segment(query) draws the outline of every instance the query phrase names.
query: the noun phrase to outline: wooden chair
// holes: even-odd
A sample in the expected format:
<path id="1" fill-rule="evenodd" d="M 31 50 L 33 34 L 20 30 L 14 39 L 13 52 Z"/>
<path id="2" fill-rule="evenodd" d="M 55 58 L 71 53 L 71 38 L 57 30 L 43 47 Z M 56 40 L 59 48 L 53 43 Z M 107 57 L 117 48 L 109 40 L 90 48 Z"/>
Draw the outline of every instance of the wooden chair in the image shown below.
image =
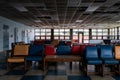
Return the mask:
<path id="1" fill-rule="evenodd" d="M 117 70 L 120 76 L 120 46 L 115 46 L 115 59 L 119 60 L 119 64 Z"/>
<path id="2" fill-rule="evenodd" d="M 7 58 L 7 69 L 9 69 L 10 68 L 9 63 L 24 63 L 25 62 L 24 57 L 28 55 L 29 45 L 15 45 L 13 49 L 13 55 L 12 56 Z"/>
<path id="3" fill-rule="evenodd" d="M 53 39 L 52 45 L 54 45 L 54 47 L 57 47 L 59 43 L 59 40 L 55 39 L 54 41 Z"/>

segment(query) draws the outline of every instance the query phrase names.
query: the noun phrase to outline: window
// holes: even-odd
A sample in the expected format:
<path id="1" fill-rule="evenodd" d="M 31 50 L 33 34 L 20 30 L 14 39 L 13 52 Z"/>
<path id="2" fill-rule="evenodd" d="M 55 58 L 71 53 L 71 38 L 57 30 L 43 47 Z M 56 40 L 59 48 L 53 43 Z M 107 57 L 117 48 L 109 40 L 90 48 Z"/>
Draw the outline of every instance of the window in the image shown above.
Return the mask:
<path id="1" fill-rule="evenodd" d="M 35 39 L 51 39 L 51 29 L 36 29 L 34 30 L 35 32 Z"/>

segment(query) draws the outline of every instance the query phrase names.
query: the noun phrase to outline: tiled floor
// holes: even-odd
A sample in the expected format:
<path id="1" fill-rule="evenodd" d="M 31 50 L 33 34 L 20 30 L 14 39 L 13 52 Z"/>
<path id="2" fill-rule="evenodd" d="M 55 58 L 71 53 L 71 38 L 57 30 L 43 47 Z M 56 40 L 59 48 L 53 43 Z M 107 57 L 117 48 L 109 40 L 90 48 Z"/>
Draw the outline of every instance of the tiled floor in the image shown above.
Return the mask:
<path id="1" fill-rule="evenodd" d="M 12 70 L 6 70 L 6 64 L 4 60 L 5 59 L 1 59 L 0 64 L 0 80 L 120 80 L 120 76 L 108 76 L 108 75 L 103 77 L 95 75 L 85 76 L 84 76 L 82 71 L 79 70 L 78 63 L 73 63 L 72 70 L 69 69 L 69 63 L 57 63 L 57 66 L 53 65 L 54 64 L 50 65 L 49 66 L 45 73 L 44 73 L 42 69 L 38 68 L 38 66 L 37 65 L 33 66 L 27 71 L 25 72 L 22 67 L 24 66 L 20 66 L 16 68 L 15 68 Z"/>

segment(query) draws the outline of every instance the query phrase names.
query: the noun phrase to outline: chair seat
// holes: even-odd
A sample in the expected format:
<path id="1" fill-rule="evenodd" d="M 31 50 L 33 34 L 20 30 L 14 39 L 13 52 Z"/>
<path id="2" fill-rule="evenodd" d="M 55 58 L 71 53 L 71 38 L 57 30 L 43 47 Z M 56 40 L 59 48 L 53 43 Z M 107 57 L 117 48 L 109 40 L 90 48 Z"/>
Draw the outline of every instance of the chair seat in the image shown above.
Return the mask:
<path id="1" fill-rule="evenodd" d="M 102 60 L 100 59 L 87 59 L 87 64 L 92 64 L 90 65 L 95 64 L 97 65 L 102 64 Z"/>
<path id="2" fill-rule="evenodd" d="M 15 63 L 20 62 L 24 62 L 24 57 L 10 57 L 12 58 L 8 58 L 7 61 L 8 62 L 14 62 Z"/>
<path id="3" fill-rule="evenodd" d="M 42 61 L 44 59 L 40 56 L 27 56 L 26 58 L 25 56 L 25 60 L 32 61 Z"/>
<path id="4" fill-rule="evenodd" d="M 119 61 L 118 61 L 114 59 L 105 59 L 103 60 L 104 64 L 119 64 Z"/>

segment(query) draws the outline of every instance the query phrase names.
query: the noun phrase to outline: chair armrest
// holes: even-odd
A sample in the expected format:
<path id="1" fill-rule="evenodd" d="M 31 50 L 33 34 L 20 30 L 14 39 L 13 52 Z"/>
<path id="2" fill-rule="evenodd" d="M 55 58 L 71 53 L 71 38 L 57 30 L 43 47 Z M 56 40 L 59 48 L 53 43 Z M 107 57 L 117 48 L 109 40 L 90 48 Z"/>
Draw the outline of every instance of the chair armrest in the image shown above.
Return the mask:
<path id="1" fill-rule="evenodd" d="M 12 57 L 12 53 L 13 55 L 12 50 L 8 50 L 7 49 L 6 54 L 7 59 L 8 57 Z"/>

